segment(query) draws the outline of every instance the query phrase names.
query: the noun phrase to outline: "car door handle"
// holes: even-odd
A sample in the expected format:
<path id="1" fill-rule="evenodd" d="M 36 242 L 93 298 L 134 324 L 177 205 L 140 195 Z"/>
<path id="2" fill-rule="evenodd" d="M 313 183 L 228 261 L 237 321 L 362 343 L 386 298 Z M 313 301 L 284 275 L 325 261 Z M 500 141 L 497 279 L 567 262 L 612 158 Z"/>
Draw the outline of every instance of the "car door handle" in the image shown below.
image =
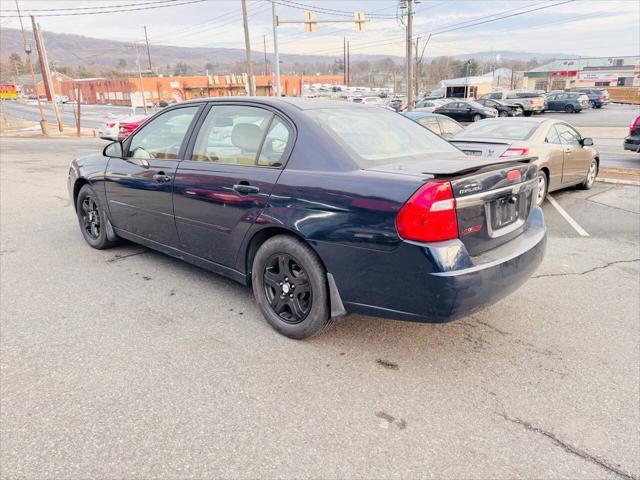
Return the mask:
<path id="1" fill-rule="evenodd" d="M 250 184 L 241 182 L 240 184 L 234 184 L 233 186 L 233 190 L 241 194 L 242 195 L 246 195 L 252 193 L 257 193 L 260 191 L 259 187 L 250 185 Z"/>
<path id="2" fill-rule="evenodd" d="M 171 180 L 171 176 L 164 174 L 164 172 L 158 172 L 157 174 L 153 175 L 153 179 L 157 182 L 159 183 L 163 183 L 170 182 Z"/>

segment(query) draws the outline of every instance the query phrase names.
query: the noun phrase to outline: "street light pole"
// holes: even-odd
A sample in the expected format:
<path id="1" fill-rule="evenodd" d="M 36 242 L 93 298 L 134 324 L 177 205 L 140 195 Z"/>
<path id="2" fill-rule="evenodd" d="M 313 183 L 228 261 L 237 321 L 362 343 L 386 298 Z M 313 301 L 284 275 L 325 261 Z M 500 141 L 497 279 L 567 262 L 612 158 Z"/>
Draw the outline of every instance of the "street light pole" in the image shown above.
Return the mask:
<path id="1" fill-rule="evenodd" d="M 281 96 L 281 90 L 280 67 L 279 52 L 278 47 L 277 24 L 276 6 L 274 1 L 272 1 L 272 9 L 273 31 L 274 48 L 275 64 L 276 96 L 279 97 Z"/>
<path id="2" fill-rule="evenodd" d="M 412 53 L 413 47 L 412 34 L 413 12 L 413 0 L 407 0 L 407 17 L 406 40 L 406 57 L 405 61 L 406 65 L 406 77 L 407 97 L 407 110 L 412 112 L 413 108 L 412 62 Z"/>

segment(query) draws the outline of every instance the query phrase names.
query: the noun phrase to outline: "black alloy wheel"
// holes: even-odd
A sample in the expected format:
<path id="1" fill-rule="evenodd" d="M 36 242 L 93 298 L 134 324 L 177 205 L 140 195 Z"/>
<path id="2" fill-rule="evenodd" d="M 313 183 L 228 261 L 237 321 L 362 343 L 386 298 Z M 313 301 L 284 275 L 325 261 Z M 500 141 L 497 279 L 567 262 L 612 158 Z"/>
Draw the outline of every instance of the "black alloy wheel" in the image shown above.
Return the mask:
<path id="1" fill-rule="evenodd" d="M 285 253 L 281 253 L 270 256 L 263 270 L 264 291 L 272 311 L 285 322 L 291 324 L 297 324 L 303 321 L 310 312 L 313 301 L 313 292 L 308 278 L 304 270 L 293 256 Z"/>
<path id="2" fill-rule="evenodd" d="M 565 106 L 565 112 L 569 113 L 573 113 L 575 110 L 575 109 L 572 104 L 571 106 L 570 104 Z"/>
<path id="3" fill-rule="evenodd" d="M 91 185 L 87 184 L 80 189 L 76 202 L 76 211 L 81 231 L 86 242 L 92 247 L 98 249 L 104 249 L 113 246 L 117 240 L 109 240 L 107 233 L 107 218 L 99 202 L 98 197 Z"/>
<path id="4" fill-rule="evenodd" d="M 261 311 L 268 323 L 279 333 L 293 339 L 305 339 L 328 327 L 332 322 L 330 306 L 328 275 L 320 259 L 314 250 L 303 240 L 287 234 L 280 234 L 267 239 L 258 249 L 251 265 L 251 278 L 254 296 Z"/>
<path id="5" fill-rule="evenodd" d="M 91 238 L 95 240 L 99 239 L 102 226 L 101 227 L 100 216 L 96 199 L 91 195 L 87 195 L 83 200 L 81 204 L 81 212 L 85 233 Z"/>

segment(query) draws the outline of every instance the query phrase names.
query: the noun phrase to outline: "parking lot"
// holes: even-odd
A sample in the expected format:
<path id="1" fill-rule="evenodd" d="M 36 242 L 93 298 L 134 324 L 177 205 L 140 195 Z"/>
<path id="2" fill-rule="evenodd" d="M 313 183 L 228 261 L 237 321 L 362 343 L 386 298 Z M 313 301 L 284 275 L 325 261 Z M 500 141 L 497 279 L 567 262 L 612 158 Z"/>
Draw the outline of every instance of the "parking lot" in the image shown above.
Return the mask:
<path id="1" fill-rule="evenodd" d="M 543 206 L 549 232 L 548 252 L 542 266 L 523 288 L 498 304 L 462 320 L 444 325 L 407 323 L 359 316 L 347 316 L 323 334 L 301 343 L 280 336 L 265 323 L 249 289 L 198 268 L 127 242 L 104 252 L 90 249 L 82 238 L 66 190 L 67 167 L 71 158 L 101 149 L 105 142 L 95 139 L 4 139 L 1 158 L 1 413 L 0 464 L 4 478 L 191 478 L 195 477 L 362 478 L 640 478 L 640 321 L 640 189 L 634 186 L 597 183 L 591 191 L 566 190 L 550 196 L 583 231 L 582 235 L 549 201 Z"/>

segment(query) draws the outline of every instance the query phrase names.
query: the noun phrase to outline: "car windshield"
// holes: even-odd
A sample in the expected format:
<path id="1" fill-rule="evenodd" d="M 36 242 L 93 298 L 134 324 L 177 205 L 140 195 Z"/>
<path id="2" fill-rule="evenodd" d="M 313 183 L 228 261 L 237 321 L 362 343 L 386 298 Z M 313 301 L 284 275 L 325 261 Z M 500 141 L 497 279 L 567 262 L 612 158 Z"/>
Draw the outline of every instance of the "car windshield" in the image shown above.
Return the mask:
<path id="1" fill-rule="evenodd" d="M 471 137 L 495 138 L 517 140 L 525 140 L 529 138 L 538 127 L 540 123 L 506 119 L 495 121 L 486 121 L 475 123 L 466 128 L 456 135 L 456 139 L 460 138 Z"/>
<path id="2" fill-rule="evenodd" d="M 440 137 L 411 120 L 405 117 L 383 109 L 367 109 L 332 108 L 328 109 L 307 110 L 307 112 L 329 135 L 347 151 L 360 167 L 369 168 L 373 166 L 408 160 L 426 159 L 435 153 L 460 154 L 459 150 Z"/>

